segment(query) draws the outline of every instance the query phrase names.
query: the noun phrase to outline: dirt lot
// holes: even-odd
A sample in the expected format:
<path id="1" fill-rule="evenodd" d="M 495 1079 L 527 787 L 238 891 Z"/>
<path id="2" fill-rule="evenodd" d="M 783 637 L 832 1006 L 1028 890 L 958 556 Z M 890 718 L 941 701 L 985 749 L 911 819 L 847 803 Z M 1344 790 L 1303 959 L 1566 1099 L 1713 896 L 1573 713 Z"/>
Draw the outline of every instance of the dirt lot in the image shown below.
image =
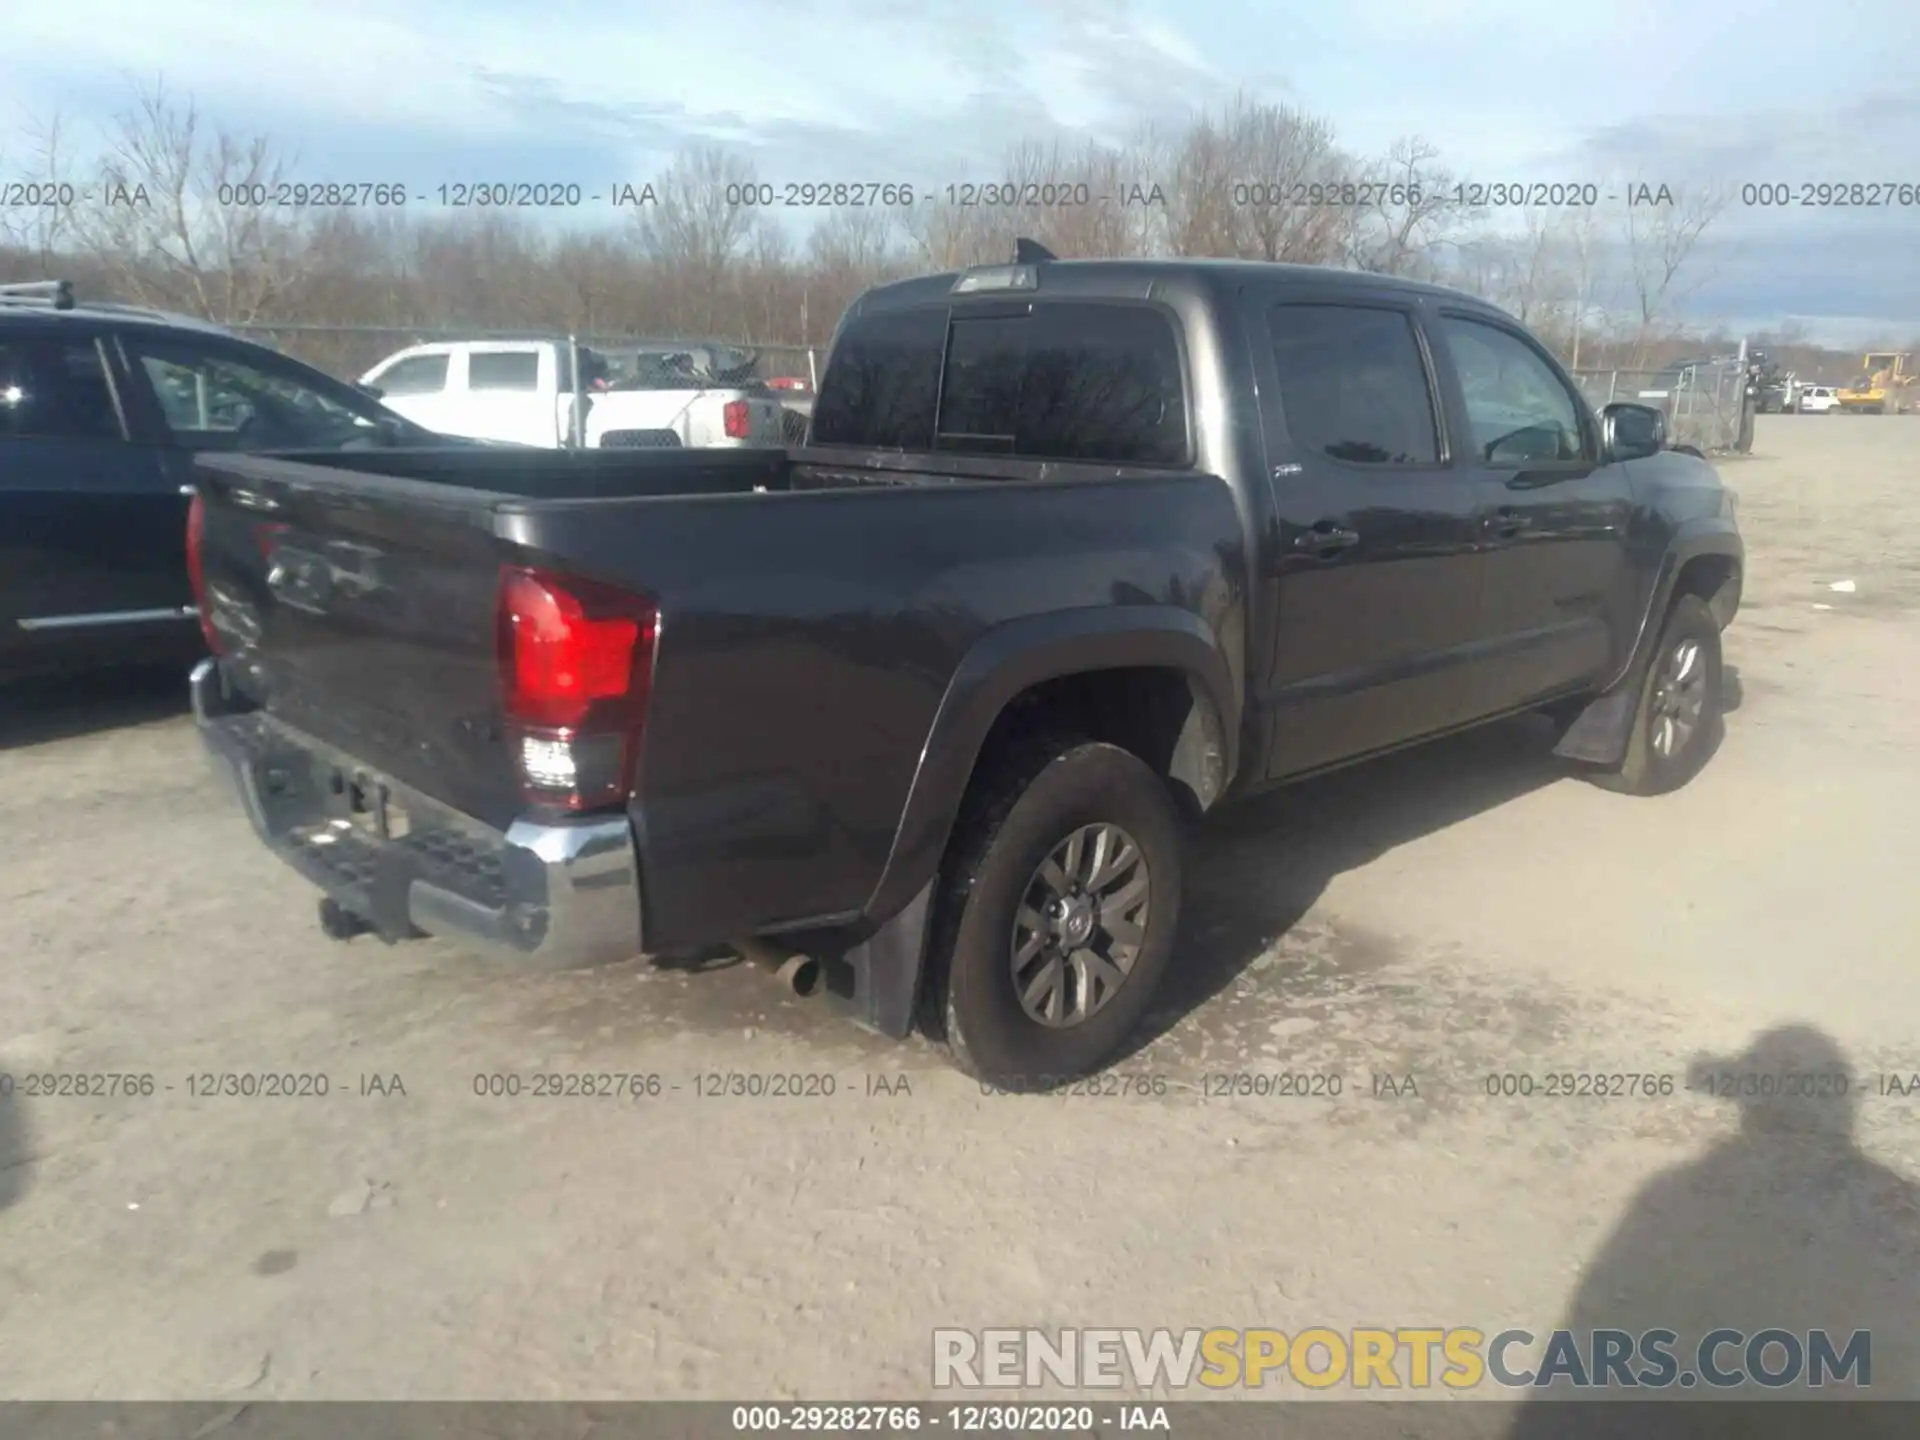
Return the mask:
<path id="1" fill-rule="evenodd" d="M 1220 819 L 1199 857 L 1179 992 L 1121 1075 L 1148 1094 L 991 1098 L 943 1067 L 925 1045 L 874 1041 L 745 967 L 694 976 L 627 966 L 552 979 L 495 972 L 435 941 L 397 949 L 324 940 L 307 887 L 262 851 L 208 776 L 171 684 L 8 701 L 0 761 L 0 1071 L 129 1072 L 157 1077 L 151 1097 L 0 1102 L 0 1397 L 909 1397 L 928 1391 L 933 1326 L 1471 1325 L 1874 1329 L 1875 1391 L 1919 1394 L 1920 1098 L 1879 1093 L 1878 1075 L 1920 1073 L 1920 901 L 1912 863 L 1920 853 L 1920 419 L 1762 418 L 1754 458 L 1727 465 L 1751 545 L 1748 600 L 1727 642 L 1739 699 L 1722 751 L 1692 788 L 1657 802 L 1620 798 L 1561 775 L 1529 720 L 1335 777 Z M 1738 1105 L 1684 1088 L 1693 1056 L 1732 1056 L 1784 1026 L 1765 1046 L 1768 1071 L 1844 1067 L 1852 1099 L 1794 1106 L 1795 1130 L 1741 1129 Z M 475 1075 L 543 1071 L 658 1073 L 664 1093 L 645 1101 L 476 1097 Z M 1674 1094 L 1603 1100 L 1488 1095 L 1488 1077 L 1574 1071 L 1676 1076 Z M 327 1098 L 194 1098 L 190 1076 L 264 1071 L 326 1074 Z M 830 1074 L 833 1098 L 698 1098 L 697 1074 Z M 1258 1071 L 1342 1077 L 1338 1098 L 1208 1097 L 1208 1077 Z"/>

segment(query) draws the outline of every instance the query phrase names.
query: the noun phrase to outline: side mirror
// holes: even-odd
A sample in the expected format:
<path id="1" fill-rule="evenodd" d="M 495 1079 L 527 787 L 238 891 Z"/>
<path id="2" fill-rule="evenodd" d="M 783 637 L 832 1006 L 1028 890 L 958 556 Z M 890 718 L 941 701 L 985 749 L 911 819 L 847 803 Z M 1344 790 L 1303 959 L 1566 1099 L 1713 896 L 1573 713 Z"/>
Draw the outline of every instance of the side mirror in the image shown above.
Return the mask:
<path id="1" fill-rule="evenodd" d="M 374 399 L 382 399 L 385 393 L 379 386 L 362 381 L 355 381 L 354 385 L 356 389 Z"/>
<path id="2" fill-rule="evenodd" d="M 1667 422 L 1663 412 L 1654 408 L 1625 402 L 1617 402 L 1606 407 L 1601 416 L 1603 450 L 1607 461 L 1620 461 L 1651 457 L 1665 448 L 1667 440 Z"/>

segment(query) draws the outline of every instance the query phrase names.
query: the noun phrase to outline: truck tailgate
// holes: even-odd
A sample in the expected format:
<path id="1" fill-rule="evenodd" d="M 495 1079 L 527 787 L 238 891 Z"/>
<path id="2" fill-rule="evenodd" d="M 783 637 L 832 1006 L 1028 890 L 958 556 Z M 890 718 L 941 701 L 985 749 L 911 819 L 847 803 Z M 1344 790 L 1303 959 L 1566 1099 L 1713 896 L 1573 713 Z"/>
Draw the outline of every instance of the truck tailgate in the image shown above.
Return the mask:
<path id="1" fill-rule="evenodd" d="M 210 619 L 229 656 L 231 681 L 274 717 L 457 809 L 493 824 L 505 823 L 516 805 L 514 777 L 500 719 L 495 629 L 495 585 L 505 547 L 493 536 L 493 510 L 506 496 L 462 487 L 377 476 L 378 497 L 368 494 L 366 477 L 250 456 L 239 475 L 221 457 L 200 464 L 203 505 L 201 560 Z"/>

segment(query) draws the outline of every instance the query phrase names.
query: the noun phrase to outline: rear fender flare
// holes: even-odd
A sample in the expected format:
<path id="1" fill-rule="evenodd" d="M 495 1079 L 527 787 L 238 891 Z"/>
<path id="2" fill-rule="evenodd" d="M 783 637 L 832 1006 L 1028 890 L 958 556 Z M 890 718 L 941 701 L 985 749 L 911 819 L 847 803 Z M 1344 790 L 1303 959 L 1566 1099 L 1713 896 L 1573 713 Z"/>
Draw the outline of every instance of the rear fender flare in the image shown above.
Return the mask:
<path id="1" fill-rule="evenodd" d="M 1009 703 L 1034 685 L 1079 674 L 1116 669 L 1155 668 L 1175 670 L 1187 677 L 1202 730 L 1211 729 L 1224 763 L 1209 802 L 1230 785 L 1238 769 L 1241 713 L 1227 661 L 1206 622 L 1190 612 L 1168 606 L 1112 606 L 1061 611 L 1009 622 L 984 634 L 963 657 L 950 682 L 931 726 L 885 869 L 864 912 L 873 923 L 900 912 L 936 875 L 985 740 Z M 1184 735 L 1175 764 L 1199 748 Z"/>

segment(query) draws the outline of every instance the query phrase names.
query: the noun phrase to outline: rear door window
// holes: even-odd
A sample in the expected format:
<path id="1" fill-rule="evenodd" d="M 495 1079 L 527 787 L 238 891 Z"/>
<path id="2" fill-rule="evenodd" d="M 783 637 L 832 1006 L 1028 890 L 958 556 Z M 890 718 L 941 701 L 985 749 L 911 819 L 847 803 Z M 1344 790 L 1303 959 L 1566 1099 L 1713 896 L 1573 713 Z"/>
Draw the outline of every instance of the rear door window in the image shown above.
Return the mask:
<path id="1" fill-rule="evenodd" d="M 533 392 L 539 390 L 539 352 L 532 350 L 512 351 L 471 351 L 468 355 L 468 390 L 473 391 L 498 391 Z"/>
<path id="2" fill-rule="evenodd" d="M 0 437 L 75 440 L 123 440 L 125 433 L 115 394 L 98 347 L 90 341 L 35 340 L 0 341 Z"/>
<path id="3" fill-rule="evenodd" d="M 1410 316 L 1401 310 L 1354 305 L 1285 303 L 1270 311 L 1270 330 L 1288 432 L 1301 448 L 1347 463 L 1387 466 L 1433 466 L 1439 459 L 1438 435 L 1428 374 Z"/>

